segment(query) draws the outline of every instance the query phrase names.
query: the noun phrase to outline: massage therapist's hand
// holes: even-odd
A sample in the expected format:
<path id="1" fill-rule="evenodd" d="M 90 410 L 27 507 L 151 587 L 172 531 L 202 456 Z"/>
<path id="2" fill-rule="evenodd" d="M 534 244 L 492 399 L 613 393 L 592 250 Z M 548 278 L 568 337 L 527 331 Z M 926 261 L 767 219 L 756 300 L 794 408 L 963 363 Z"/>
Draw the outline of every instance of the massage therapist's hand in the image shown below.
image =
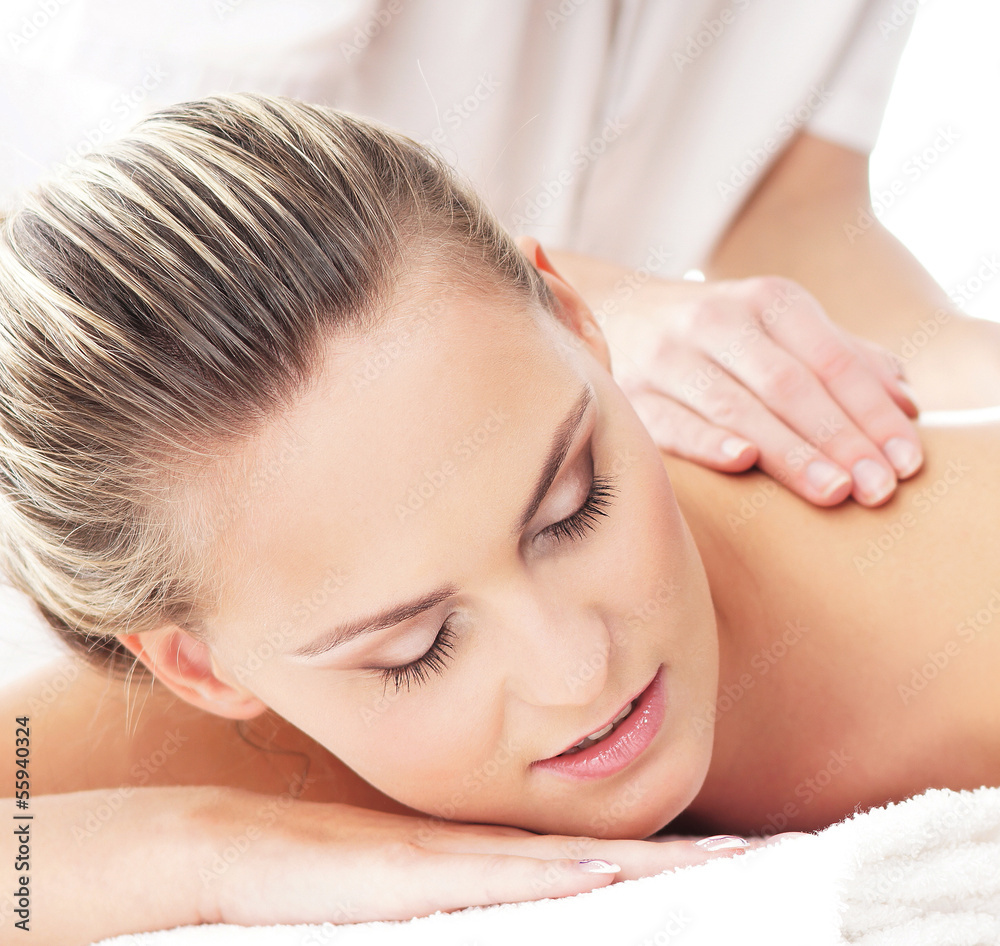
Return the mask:
<path id="1" fill-rule="evenodd" d="M 797 283 L 777 276 L 713 282 L 657 282 L 644 292 L 627 327 L 629 334 L 611 357 L 616 378 L 660 448 L 715 469 L 734 473 L 755 465 L 804 498 L 821 506 L 837 504 L 851 494 L 861 505 L 878 506 L 892 495 L 898 480 L 913 475 L 923 462 L 918 433 L 911 420 L 919 412 L 889 351 L 843 330 L 830 320 L 817 300 Z M 602 327 L 613 342 L 612 314 Z"/>
<path id="2" fill-rule="evenodd" d="M 611 840 L 538 834 L 506 826 L 471 824 L 372 811 L 351 805 L 285 799 L 281 811 L 265 826 L 256 812 L 271 798 L 244 790 L 218 789 L 218 803 L 208 810 L 209 831 L 216 840 L 222 867 L 215 878 L 212 861 L 198 870 L 207 877 L 200 913 L 203 922 L 249 925 L 288 923 L 352 923 L 376 920 L 401 920 L 480 905 L 570 896 L 610 884 L 740 853 L 741 849 L 704 850 L 692 841 Z M 577 862 L 601 858 L 621 869 L 602 873 L 586 870 Z M 249 825 L 256 825 L 255 838 L 250 838 Z"/>

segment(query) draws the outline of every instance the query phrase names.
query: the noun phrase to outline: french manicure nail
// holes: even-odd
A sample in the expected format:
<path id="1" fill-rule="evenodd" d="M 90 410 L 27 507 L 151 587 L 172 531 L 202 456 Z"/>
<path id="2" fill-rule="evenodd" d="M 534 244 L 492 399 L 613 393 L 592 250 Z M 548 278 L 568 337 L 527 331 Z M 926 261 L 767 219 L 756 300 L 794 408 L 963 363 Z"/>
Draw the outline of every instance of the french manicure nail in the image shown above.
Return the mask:
<path id="1" fill-rule="evenodd" d="M 894 488 L 894 477 L 879 464 L 870 458 L 862 458 L 853 465 L 852 470 L 856 483 L 867 500 L 871 502 L 877 502 L 889 494 Z"/>
<path id="2" fill-rule="evenodd" d="M 811 462 L 806 471 L 809 482 L 820 492 L 821 496 L 825 497 L 830 495 L 845 484 L 851 481 L 850 476 L 844 471 L 825 460 L 818 459 Z"/>
<path id="3" fill-rule="evenodd" d="M 718 835 L 705 838 L 695 842 L 696 845 L 708 851 L 711 851 L 734 848 L 743 848 L 747 847 L 748 843 L 745 839 L 737 836 L 725 835 Z"/>
<path id="4" fill-rule="evenodd" d="M 900 476 L 908 476 L 919 467 L 921 460 L 920 452 L 912 442 L 899 437 L 893 437 L 886 441 L 883 448 L 886 455 Z"/>
<path id="5" fill-rule="evenodd" d="M 614 863 L 601 859 L 586 859 L 578 861 L 579 869 L 585 872 L 606 873 L 616 873 L 620 871 L 621 867 Z"/>

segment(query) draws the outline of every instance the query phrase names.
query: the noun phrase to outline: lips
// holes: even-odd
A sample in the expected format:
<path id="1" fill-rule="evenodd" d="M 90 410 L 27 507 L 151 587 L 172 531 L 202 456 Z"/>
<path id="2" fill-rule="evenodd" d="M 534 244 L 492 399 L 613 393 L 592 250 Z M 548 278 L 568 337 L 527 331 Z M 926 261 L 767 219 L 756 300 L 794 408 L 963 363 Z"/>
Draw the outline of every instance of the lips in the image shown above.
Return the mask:
<path id="1" fill-rule="evenodd" d="M 613 730 L 579 750 L 571 752 L 566 750 L 554 756 L 531 763 L 532 770 L 550 777 L 584 781 L 611 777 L 621 772 L 640 759 L 657 737 L 667 716 L 668 690 L 665 679 L 665 665 L 661 663 L 650 682 L 634 700 L 634 707 Z"/>
<path id="2" fill-rule="evenodd" d="M 622 715 L 622 711 L 631 704 L 634 708 L 635 701 L 645 690 L 648 684 L 645 684 L 638 692 L 623 703 L 619 707 L 605 722 L 588 730 L 575 740 L 563 749 L 548 758 L 552 758 L 562 755 L 575 747 L 581 742 L 587 739 L 591 733 L 599 732 L 604 729 L 614 724 L 615 728 L 624 720 L 618 720 L 618 717 Z M 600 738 L 605 738 L 609 733 Z M 614 732 L 613 728 L 610 732 Z"/>

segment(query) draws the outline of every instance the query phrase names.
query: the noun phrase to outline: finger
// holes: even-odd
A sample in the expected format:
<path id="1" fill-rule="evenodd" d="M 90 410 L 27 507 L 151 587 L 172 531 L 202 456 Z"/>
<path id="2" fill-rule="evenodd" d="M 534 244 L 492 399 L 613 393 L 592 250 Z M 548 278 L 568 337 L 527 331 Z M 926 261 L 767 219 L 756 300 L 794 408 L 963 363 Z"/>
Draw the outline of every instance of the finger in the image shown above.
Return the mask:
<path id="1" fill-rule="evenodd" d="M 620 879 L 618 872 L 604 873 L 584 869 L 577 858 L 547 858 L 497 853 L 468 853 L 426 852 L 419 858 L 419 862 L 402 871 L 398 883 L 406 887 L 407 895 L 399 910 L 399 919 L 428 915 L 439 910 L 447 912 L 468 907 L 570 896 L 608 885 Z"/>
<path id="2" fill-rule="evenodd" d="M 621 866 L 617 879 L 633 879 L 677 868 L 696 865 L 721 856 L 733 856 L 743 852 L 744 847 L 706 848 L 698 845 L 695 839 L 685 839 L 666 842 L 624 839 L 601 839 L 583 836 L 541 835 L 526 839 L 504 838 L 468 835 L 464 837 L 440 838 L 434 845 L 435 850 L 456 852 L 508 854 L 550 859 L 605 859 Z"/>
<path id="3" fill-rule="evenodd" d="M 919 408 L 915 400 L 915 393 L 905 379 L 905 366 L 901 358 L 891 351 L 869 340 L 855 336 L 852 340 L 860 354 L 882 381 L 883 385 L 896 404 L 911 418 L 916 418 L 919 414 Z"/>
<path id="4" fill-rule="evenodd" d="M 685 400 L 685 406 L 713 425 L 730 430 L 737 436 L 752 437 L 757 450 L 756 465 L 801 497 L 817 505 L 826 506 L 842 502 L 851 492 L 853 485 L 850 475 L 840 466 L 821 455 L 819 449 L 809 444 L 751 392 L 714 362 L 711 383 L 701 385 L 696 389 L 673 374 L 659 379 L 667 396 Z"/>
<path id="5" fill-rule="evenodd" d="M 814 365 L 805 364 L 764 334 L 746 348 L 745 356 L 732 362 L 729 371 L 800 437 L 800 443 L 786 457 L 787 466 L 813 472 L 821 469 L 818 451 L 853 477 L 852 495 L 861 504 L 872 506 L 885 502 L 896 489 L 896 470 L 881 448 L 889 439 L 895 440 L 888 450 L 898 460 L 904 451 L 915 449 L 916 434 L 910 421 L 890 399 L 878 380 L 862 366 L 859 356 L 848 348 L 840 349 L 844 356 L 837 372 L 827 371 L 828 390 Z M 756 440 L 763 456 L 767 449 L 760 435 Z"/>
<path id="6" fill-rule="evenodd" d="M 736 472 L 748 469 L 757 461 L 758 451 L 754 443 L 721 426 L 714 424 L 662 392 L 649 387 L 635 387 L 626 392 L 630 402 L 658 447 L 673 454 L 724 472 Z"/>
<path id="7" fill-rule="evenodd" d="M 809 369 L 822 386 L 851 418 L 853 424 L 823 447 L 823 452 L 850 470 L 864 494 L 855 496 L 859 501 L 874 505 L 891 495 L 894 485 L 888 485 L 885 477 L 880 491 L 874 464 L 864 464 L 862 469 L 854 469 L 854 464 L 866 456 L 855 430 L 879 451 L 877 457 L 868 456 L 881 466 L 902 478 L 912 475 L 919 469 L 923 460 L 919 436 L 912 422 L 888 393 L 879 374 L 872 372 L 870 359 L 865 358 L 832 326 L 819 320 L 812 324 L 800 320 L 785 320 L 770 327 L 776 340 Z M 865 477 L 870 477 L 870 489 L 865 489 Z"/>

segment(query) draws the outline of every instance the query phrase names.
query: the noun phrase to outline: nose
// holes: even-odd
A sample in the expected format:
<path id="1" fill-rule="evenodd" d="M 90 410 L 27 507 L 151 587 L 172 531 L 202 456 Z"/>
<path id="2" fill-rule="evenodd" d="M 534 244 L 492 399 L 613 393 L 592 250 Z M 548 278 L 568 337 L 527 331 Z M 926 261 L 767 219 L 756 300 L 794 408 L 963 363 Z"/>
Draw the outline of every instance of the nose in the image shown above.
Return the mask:
<path id="1" fill-rule="evenodd" d="M 593 704 L 606 687 L 611 649 L 611 637 L 597 604 L 578 595 L 554 593 L 551 586 L 544 588 L 526 582 L 506 587 L 497 612 L 506 668 L 508 693 L 532 705 Z"/>

